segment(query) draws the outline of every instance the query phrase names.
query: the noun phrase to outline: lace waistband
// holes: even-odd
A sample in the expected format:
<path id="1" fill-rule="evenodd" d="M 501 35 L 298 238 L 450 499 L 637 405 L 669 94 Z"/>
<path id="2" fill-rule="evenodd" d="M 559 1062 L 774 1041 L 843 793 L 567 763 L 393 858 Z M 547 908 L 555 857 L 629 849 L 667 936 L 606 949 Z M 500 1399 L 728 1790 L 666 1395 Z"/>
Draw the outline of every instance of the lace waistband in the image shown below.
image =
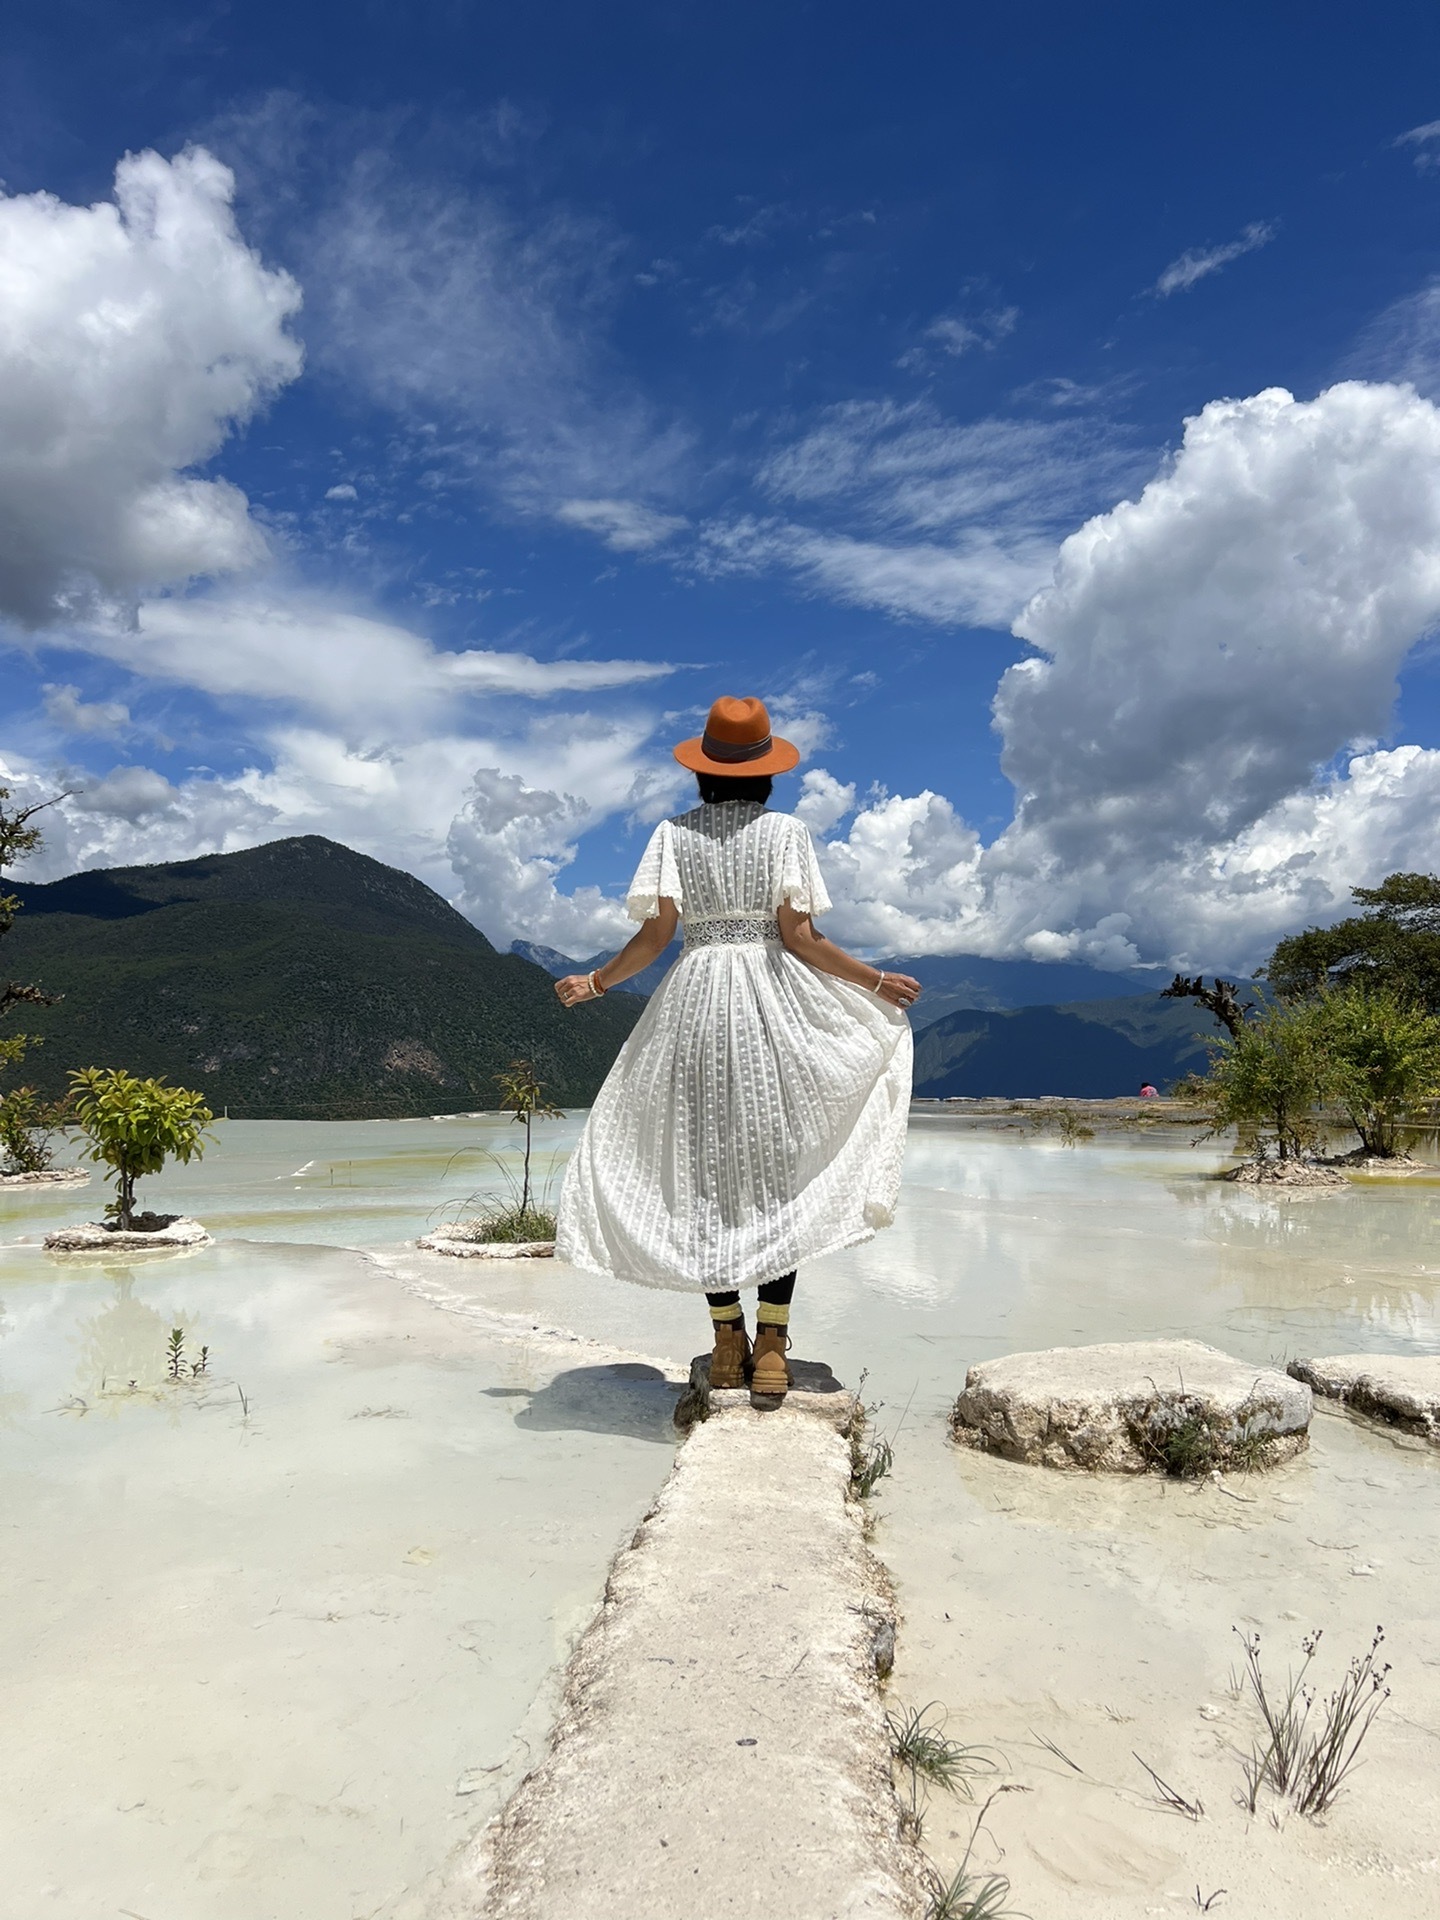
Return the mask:
<path id="1" fill-rule="evenodd" d="M 778 920 L 773 913 L 742 913 L 719 916 L 687 917 L 684 921 L 684 943 L 686 948 L 723 944 L 761 944 L 780 939 Z"/>

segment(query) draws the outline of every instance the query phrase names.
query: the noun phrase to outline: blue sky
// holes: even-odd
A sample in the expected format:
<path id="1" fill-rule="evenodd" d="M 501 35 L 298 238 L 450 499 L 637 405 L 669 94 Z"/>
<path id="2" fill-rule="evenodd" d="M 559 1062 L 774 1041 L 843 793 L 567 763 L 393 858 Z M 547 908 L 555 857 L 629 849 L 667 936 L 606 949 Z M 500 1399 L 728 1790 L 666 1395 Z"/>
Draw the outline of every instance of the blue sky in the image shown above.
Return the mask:
<path id="1" fill-rule="evenodd" d="M 0 760 L 17 792 L 80 789 L 53 815 L 45 874 L 323 831 L 421 874 L 501 941 L 520 934 L 578 952 L 623 930 L 615 902 L 651 823 L 684 797 L 667 749 L 719 692 L 761 691 L 807 755 L 776 801 L 800 808 L 822 841 L 841 937 L 874 952 L 971 951 L 1128 964 L 1253 965 L 1284 930 L 1342 911 L 1352 884 L 1434 861 L 1440 710 L 1433 632 L 1440 607 L 1440 21 L 1425 7 L 920 7 L 428 6 L 104 8 L 26 8 L 0 56 Z"/>

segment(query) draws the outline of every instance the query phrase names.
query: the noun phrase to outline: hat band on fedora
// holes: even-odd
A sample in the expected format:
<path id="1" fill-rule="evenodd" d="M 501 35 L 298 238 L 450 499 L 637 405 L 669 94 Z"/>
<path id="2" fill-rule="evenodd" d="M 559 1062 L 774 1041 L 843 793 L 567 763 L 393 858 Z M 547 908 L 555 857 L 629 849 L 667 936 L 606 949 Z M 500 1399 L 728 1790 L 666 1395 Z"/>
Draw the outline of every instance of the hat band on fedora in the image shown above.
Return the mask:
<path id="1" fill-rule="evenodd" d="M 758 743 L 734 744 L 718 740 L 707 731 L 701 737 L 701 751 L 706 757 L 720 762 L 739 763 L 759 758 L 771 750 L 772 738 L 769 734 Z"/>

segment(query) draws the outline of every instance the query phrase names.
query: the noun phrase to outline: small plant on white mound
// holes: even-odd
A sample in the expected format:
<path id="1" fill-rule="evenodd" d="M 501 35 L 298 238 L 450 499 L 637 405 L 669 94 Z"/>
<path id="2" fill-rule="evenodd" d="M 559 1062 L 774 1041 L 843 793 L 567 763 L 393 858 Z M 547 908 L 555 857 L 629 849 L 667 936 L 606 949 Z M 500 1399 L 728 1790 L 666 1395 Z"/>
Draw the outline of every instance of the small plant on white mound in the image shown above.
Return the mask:
<path id="1" fill-rule="evenodd" d="M 534 1122 L 538 1119 L 563 1117 L 563 1111 L 548 1101 L 532 1060 L 516 1059 L 494 1077 L 501 1089 L 501 1105 L 525 1131 L 522 1167 L 518 1177 L 497 1155 L 486 1154 L 499 1173 L 505 1189 L 499 1196 L 474 1197 L 462 1203 L 462 1218 L 435 1230 L 438 1239 L 486 1244 L 512 1244 L 554 1241 L 557 1220 L 546 1193 L 536 1190 L 531 1171 Z"/>
<path id="2" fill-rule="evenodd" d="M 159 1173 L 170 1158 L 186 1163 L 203 1155 L 213 1115 L 200 1094 L 168 1085 L 162 1078 L 139 1079 L 119 1069 L 89 1068 L 71 1073 L 74 1119 L 89 1145 L 88 1159 L 109 1168 L 116 1194 L 105 1210 L 106 1221 L 121 1232 L 155 1230 L 169 1223 L 170 1216 L 135 1214 L 135 1185 L 138 1178 Z"/>

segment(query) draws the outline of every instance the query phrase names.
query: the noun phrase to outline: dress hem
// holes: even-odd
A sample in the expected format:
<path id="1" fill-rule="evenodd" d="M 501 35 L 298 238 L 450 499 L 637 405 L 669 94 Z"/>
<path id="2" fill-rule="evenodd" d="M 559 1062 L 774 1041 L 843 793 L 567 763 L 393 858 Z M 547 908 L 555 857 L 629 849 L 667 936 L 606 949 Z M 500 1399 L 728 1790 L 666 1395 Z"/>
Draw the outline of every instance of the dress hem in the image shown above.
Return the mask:
<path id="1" fill-rule="evenodd" d="M 686 1279 L 655 1279 L 632 1273 L 556 1250 L 556 1258 L 580 1271 L 621 1280 L 627 1284 L 642 1286 L 651 1290 L 687 1293 L 703 1297 L 708 1292 L 751 1291 L 809 1263 L 866 1243 L 882 1229 L 866 1225 L 854 1229 L 816 1249 L 796 1255 L 789 1264 L 774 1272 L 768 1271 L 750 1278 L 738 1281 L 732 1278 L 708 1283 Z"/>

